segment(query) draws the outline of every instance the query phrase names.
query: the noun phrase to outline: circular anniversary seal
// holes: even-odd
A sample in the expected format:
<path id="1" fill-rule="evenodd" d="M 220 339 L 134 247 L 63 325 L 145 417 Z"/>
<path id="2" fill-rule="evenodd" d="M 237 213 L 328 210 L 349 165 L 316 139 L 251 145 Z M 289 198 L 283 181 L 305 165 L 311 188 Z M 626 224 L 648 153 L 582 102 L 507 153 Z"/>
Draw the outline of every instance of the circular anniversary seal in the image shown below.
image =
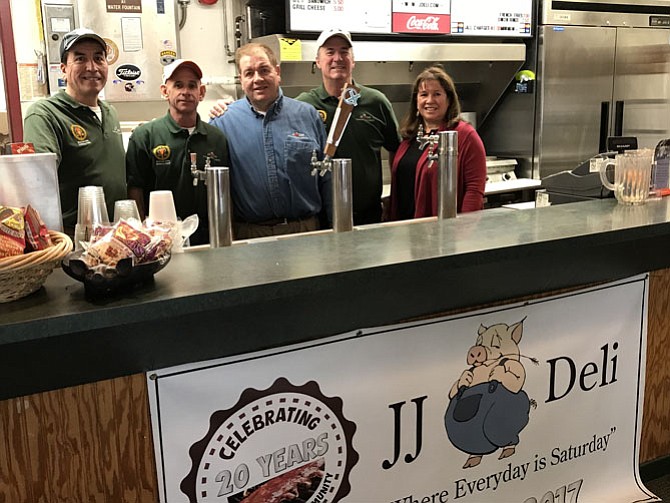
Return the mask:
<path id="1" fill-rule="evenodd" d="M 350 492 L 349 473 L 360 457 L 353 447 L 352 441 L 356 425 L 343 417 L 342 400 L 338 397 L 325 398 L 316 382 L 311 381 L 301 386 L 294 386 L 284 378 L 278 378 L 272 386 L 266 390 L 246 389 L 235 406 L 230 409 L 214 412 L 210 418 L 209 432 L 189 449 L 192 464 L 191 471 L 182 481 L 180 487 L 191 503 L 219 502 L 224 503 L 277 503 L 288 500 L 303 501 L 311 503 L 336 503 Z"/>

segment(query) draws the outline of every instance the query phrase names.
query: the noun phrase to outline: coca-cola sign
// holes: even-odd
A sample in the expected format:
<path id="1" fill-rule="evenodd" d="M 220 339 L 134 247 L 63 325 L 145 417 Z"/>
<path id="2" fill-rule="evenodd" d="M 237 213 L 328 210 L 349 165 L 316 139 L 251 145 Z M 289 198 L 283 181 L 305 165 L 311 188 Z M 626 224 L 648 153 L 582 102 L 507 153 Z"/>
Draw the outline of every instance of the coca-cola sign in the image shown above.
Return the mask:
<path id="1" fill-rule="evenodd" d="M 407 31 L 415 31 L 413 30 L 426 31 L 437 32 L 439 29 L 439 24 L 440 16 L 433 16 L 419 17 L 412 15 L 407 21 L 406 25 Z"/>
<path id="2" fill-rule="evenodd" d="M 446 34 L 450 33 L 450 15 L 423 14 L 417 13 L 396 13 L 393 14 L 393 31 L 399 33 L 419 33 Z"/>

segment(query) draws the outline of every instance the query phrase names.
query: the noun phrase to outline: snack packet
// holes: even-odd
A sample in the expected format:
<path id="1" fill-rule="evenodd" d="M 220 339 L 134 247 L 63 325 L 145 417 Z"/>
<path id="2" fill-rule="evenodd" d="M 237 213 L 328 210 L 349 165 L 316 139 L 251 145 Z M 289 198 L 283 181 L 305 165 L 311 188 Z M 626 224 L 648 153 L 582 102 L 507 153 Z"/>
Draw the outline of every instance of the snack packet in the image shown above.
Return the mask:
<path id="1" fill-rule="evenodd" d="M 131 257 L 134 265 L 158 259 L 169 254 L 172 241 L 169 235 L 170 229 L 159 226 L 145 228 L 139 222 L 127 221 L 122 219 L 113 226 L 98 226 L 94 228 L 91 241 L 86 244 L 82 258 L 88 267 L 100 269 L 115 268 L 120 260 Z"/>
<path id="2" fill-rule="evenodd" d="M 43 250 L 53 245 L 47 228 L 40 216 L 39 212 L 30 205 L 25 207 L 23 214 L 25 223 L 25 251 L 27 252 Z"/>
<path id="3" fill-rule="evenodd" d="M 25 239 L 25 225 L 23 211 L 19 208 L 0 206 L 0 258 L 23 254 L 26 246 Z"/>

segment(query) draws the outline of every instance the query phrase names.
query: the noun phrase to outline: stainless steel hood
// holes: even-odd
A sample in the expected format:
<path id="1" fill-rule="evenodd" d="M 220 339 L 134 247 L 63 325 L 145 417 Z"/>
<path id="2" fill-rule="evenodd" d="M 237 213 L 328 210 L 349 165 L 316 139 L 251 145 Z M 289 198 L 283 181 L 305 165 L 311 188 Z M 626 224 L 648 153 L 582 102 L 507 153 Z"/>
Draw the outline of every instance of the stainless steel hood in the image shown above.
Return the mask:
<path id="1" fill-rule="evenodd" d="M 354 41 L 355 68 L 353 77 L 362 84 L 379 89 L 384 92 L 393 104 L 399 121 L 407 110 L 413 81 L 422 70 L 435 63 L 440 63 L 455 81 L 463 109 L 476 112 L 478 124 L 482 122 L 526 60 L 526 44 L 514 41 L 477 43 L 457 42 L 364 41 Z M 282 52 L 282 39 L 291 38 L 283 35 L 266 35 L 252 40 L 269 45 L 281 60 L 282 88 L 287 96 L 294 96 L 321 83 L 320 73 L 314 64 L 317 49 L 316 40 L 300 40 L 300 52 L 296 51 L 288 55 L 285 44 Z"/>

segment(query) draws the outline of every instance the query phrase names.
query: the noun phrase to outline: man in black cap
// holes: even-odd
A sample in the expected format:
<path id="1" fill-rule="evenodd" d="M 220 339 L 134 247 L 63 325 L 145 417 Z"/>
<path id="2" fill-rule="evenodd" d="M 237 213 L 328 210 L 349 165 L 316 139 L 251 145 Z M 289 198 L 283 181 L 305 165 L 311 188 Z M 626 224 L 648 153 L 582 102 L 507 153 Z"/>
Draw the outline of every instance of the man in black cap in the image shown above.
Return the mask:
<path id="1" fill-rule="evenodd" d="M 119 121 L 114 107 L 97 98 L 108 80 L 107 43 L 97 33 L 85 28 L 80 28 L 63 35 L 60 49 L 61 63 L 60 68 L 65 76 L 66 88 L 50 98 L 38 101 L 28 109 L 24 122 L 24 141 L 33 143 L 37 152 L 51 152 L 57 155 L 60 198 L 64 229 L 68 234 L 73 235 L 77 217 L 78 189 L 83 186 L 94 185 L 103 187 L 109 215 L 113 215 L 114 201 L 126 198 L 125 169 L 125 155 Z"/>

